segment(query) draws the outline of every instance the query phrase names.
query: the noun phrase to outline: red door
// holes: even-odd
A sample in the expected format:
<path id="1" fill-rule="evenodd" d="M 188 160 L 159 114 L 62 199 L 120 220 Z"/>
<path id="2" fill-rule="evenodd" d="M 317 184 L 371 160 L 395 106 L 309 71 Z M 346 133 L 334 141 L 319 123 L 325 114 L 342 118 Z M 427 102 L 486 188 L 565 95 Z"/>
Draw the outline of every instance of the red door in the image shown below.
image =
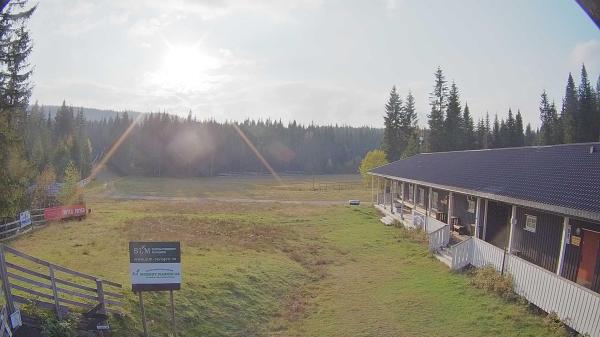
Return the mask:
<path id="1" fill-rule="evenodd" d="M 600 233 L 591 231 L 584 230 L 583 234 L 581 251 L 581 255 L 577 277 L 577 283 L 578 283 L 587 287 L 591 287 L 594 275 L 598 254 L 600 247 Z"/>

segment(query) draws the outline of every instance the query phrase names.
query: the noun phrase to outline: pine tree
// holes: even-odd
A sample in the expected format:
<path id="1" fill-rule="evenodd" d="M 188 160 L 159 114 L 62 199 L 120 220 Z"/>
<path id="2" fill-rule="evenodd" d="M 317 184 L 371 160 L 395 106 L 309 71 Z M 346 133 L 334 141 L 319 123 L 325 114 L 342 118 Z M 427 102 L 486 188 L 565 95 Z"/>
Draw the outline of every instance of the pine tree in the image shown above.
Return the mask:
<path id="1" fill-rule="evenodd" d="M 524 146 L 525 144 L 525 139 L 523 123 L 522 115 L 521 114 L 519 109 L 518 111 L 515 118 L 515 129 L 516 137 L 515 139 L 516 141 L 514 146 Z"/>
<path id="2" fill-rule="evenodd" d="M 416 112 L 415 107 L 415 100 L 413 95 L 411 91 L 409 91 L 407 96 L 405 105 L 403 110 L 401 126 L 401 130 L 403 137 L 404 148 L 401 157 L 405 158 L 419 153 L 418 127 L 417 126 L 418 121 Z"/>
<path id="3" fill-rule="evenodd" d="M 401 142 L 400 133 L 402 106 L 402 101 L 396 90 L 395 86 L 392 87 L 388 101 L 385 106 L 384 127 L 385 125 L 382 148 L 385 153 L 387 158 L 391 161 L 399 160 L 403 149 Z"/>
<path id="4" fill-rule="evenodd" d="M 578 102 L 577 93 L 574 81 L 570 72 L 569 74 L 565 91 L 565 95 L 563 99 L 560 119 L 562 123 L 563 129 L 563 133 L 562 142 L 567 143 L 571 143 L 575 142 L 577 134 L 577 114 Z"/>
<path id="5" fill-rule="evenodd" d="M 582 142 L 598 141 L 600 136 L 600 115 L 596 111 L 597 107 L 595 94 L 588 79 L 587 71 L 584 64 L 583 66 L 582 64 L 580 84 L 578 88 L 578 106 L 576 119 L 578 123 L 577 132 L 577 141 Z"/>
<path id="6" fill-rule="evenodd" d="M 31 42 L 25 24 L 35 9 L 23 10 L 27 5 L 26 1 L 8 3 L 4 12 L 0 14 L 0 168 L 0 210 L 0 218 L 15 216 L 24 206 L 26 187 L 30 178 L 31 168 L 26 160 L 25 145 L 23 137 L 27 115 L 26 110 L 31 92 L 29 80 L 31 72 L 27 62 L 28 57 L 31 50 Z"/>
<path id="7" fill-rule="evenodd" d="M 507 147 L 512 147 L 517 146 L 517 141 L 516 122 L 513 114 L 511 109 L 509 108 L 508 116 L 506 122 L 506 132 L 504 144 Z"/>
<path id="8" fill-rule="evenodd" d="M 445 138 L 444 123 L 444 112 L 447 106 L 447 100 L 448 90 L 442 70 L 439 66 L 434 74 L 435 78 L 434 90 L 430 94 L 430 99 L 431 111 L 428 117 L 429 133 L 428 142 L 429 152 L 437 152 L 447 149 Z"/>
<path id="9" fill-rule="evenodd" d="M 500 132 L 500 122 L 499 122 L 497 114 L 496 113 L 494 121 L 491 135 L 492 143 L 491 148 L 498 148 L 502 147 L 502 142 Z"/>
<path id="10" fill-rule="evenodd" d="M 530 123 L 528 123 L 526 127 L 524 141 L 525 141 L 525 145 L 528 146 L 536 145 L 536 135 L 534 131 L 532 129 Z"/>
<path id="11" fill-rule="evenodd" d="M 556 112 L 555 107 L 553 110 L 553 105 L 549 102 L 547 94 L 545 90 L 541 93 L 540 105 L 539 107 L 541 124 L 540 131 L 541 143 L 544 145 L 548 145 L 555 144 L 556 136 Z"/>
<path id="12" fill-rule="evenodd" d="M 450 91 L 448 97 L 448 103 L 446 113 L 446 118 L 444 122 L 445 139 L 448 150 L 458 150 L 462 148 L 463 144 L 463 137 L 464 133 L 463 128 L 463 122 L 461 112 L 461 107 L 458 89 L 454 81 L 451 85 Z"/>
<path id="13" fill-rule="evenodd" d="M 466 102 L 463 113 L 463 118 L 462 118 L 464 125 L 464 144 L 463 149 L 476 149 L 477 144 L 474 127 L 474 122 L 469 110 L 468 104 Z"/>

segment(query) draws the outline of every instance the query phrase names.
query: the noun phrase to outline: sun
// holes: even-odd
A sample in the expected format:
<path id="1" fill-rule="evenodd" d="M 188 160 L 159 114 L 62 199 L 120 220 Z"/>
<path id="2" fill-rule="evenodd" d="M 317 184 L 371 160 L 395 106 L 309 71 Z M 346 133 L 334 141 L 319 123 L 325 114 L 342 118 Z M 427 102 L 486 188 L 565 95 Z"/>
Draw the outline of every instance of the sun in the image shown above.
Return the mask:
<path id="1" fill-rule="evenodd" d="M 214 85 L 217 74 L 216 71 L 221 65 L 220 59 L 201 51 L 199 47 L 194 45 L 178 45 L 176 46 L 169 46 L 164 56 L 161 68 L 152 75 L 153 82 L 166 89 L 183 92 L 206 90 Z"/>

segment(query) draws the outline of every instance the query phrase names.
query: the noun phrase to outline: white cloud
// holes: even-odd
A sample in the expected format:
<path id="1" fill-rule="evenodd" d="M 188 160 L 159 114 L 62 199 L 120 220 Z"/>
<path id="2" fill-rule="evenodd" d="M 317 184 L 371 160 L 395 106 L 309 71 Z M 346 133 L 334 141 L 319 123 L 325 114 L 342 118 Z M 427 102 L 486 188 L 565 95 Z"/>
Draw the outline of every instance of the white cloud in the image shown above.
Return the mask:
<path id="1" fill-rule="evenodd" d="M 570 61 L 572 64 L 572 66 L 578 67 L 584 63 L 589 67 L 595 67 L 600 66 L 600 40 L 594 39 L 585 42 L 579 43 L 575 46 L 570 54 Z"/>

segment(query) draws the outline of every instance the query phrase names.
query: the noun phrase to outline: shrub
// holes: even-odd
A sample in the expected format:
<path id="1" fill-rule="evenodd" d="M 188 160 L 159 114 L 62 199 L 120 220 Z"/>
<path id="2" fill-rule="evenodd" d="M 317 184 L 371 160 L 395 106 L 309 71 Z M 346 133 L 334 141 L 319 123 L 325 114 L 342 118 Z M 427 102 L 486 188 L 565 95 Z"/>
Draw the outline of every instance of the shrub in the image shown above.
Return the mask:
<path id="1" fill-rule="evenodd" d="M 417 229 L 407 228 L 402 225 L 394 224 L 394 226 L 399 228 L 398 235 L 398 239 L 411 241 L 416 243 L 428 245 L 429 241 L 427 235 L 424 231 Z"/>
<path id="2" fill-rule="evenodd" d="M 473 269 L 471 283 L 476 287 L 496 294 L 508 300 L 514 300 L 518 299 L 518 295 L 514 291 L 514 287 L 512 277 L 505 275 L 501 275 L 493 266 L 485 266 L 484 268 Z"/>

